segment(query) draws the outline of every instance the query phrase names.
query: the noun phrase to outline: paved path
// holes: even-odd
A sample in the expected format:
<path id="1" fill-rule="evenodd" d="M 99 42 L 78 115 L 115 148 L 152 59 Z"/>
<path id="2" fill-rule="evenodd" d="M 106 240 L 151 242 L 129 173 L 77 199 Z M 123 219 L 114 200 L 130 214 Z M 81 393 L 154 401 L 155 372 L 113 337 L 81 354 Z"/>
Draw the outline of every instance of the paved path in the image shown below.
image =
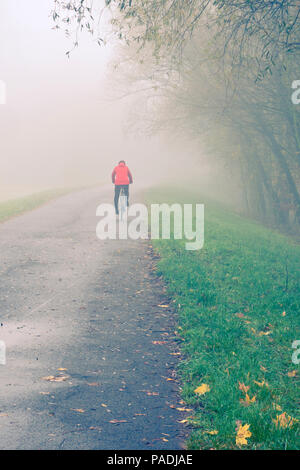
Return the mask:
<path id="1" fill-rule="evenodd" d="M 146 241 L 99 241 L 95 235 L 97 220 L 95 215 L 97 204 L 110 201 L 111 189 L 89 189 L 64 196 L 37 209 L 0 225 L 0 340 L 5 340 L 7 347 L 7 365 L 0 365 L 0 449 L 178 449 L 182 447 L 185 432 L 179 422 L 185 415 L 175 408 L 180 407 L 177 385 L 172 379 L 176 359 L 176 344 L 172 338 L 174 331 L 174 316 L 170 309 L 157 306 L 167 301 L 160 281 L 154 276 L 151 249 Z M 43 378 L 55 376 L 55 382 Z"/>

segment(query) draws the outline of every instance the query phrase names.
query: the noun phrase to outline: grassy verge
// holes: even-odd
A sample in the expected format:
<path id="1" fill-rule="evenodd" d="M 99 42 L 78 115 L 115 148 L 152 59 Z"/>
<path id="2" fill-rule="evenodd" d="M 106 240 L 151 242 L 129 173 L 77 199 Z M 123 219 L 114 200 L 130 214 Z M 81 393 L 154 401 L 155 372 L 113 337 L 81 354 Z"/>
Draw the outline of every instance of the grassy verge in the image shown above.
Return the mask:
<path id="1" fill-rule="evenodd" d="M 51 200 L 68 193 L 72 191 L 72 189 L 60 188 L 62 189 L 57 189 L 49 190 L 32 194 L 24 197 L 6 201 L 0 202 L 0 223 L 12 217 L 34 209 Z"/>
<path id="2" fill-rule="evenodd" d="M 299 329 L 300 291 L 299 278 L 300 248 L 289 239 L 254 222 L 240 217 L 221 207 L 211 203 L 205 203 L 205 244 L 203 249 L 197 252 L 185 251 L 184 241 L 155 241 L 154 246 L 160 255 L 158 271 L 164 278 L 179 315 L 178 331 L 182 341 L 182 360 L 179 372 L 182 385 L 182 395 L 185 402 L 195 410 L 187 420 L 192 429 L 188 445 L 190 449 L 295 449 L 299 447 L 299 416 L 296 409 L 299 404 L 299 365 L 292 363 L 292 343 L 300 338 Z M 202 202 L 192 194 L 154 190 L 147 193 L 147 200 L 153 202 Z M 194 392 L 200 386 L 199 393 Z"/>

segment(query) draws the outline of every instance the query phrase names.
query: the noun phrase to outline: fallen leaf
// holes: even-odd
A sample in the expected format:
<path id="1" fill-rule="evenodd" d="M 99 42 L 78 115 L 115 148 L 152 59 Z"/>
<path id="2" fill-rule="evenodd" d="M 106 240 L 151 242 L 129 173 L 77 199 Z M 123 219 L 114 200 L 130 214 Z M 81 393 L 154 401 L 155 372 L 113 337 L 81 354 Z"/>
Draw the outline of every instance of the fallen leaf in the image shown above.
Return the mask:
<path id="1" fill-rule="evenodd" d="M 194 390 L 194 394 L 195 393 L 199 395 L 202 395 L 210 391 L 210 386 L 207 384 L 203 384 L 201 385 Z"/>
<path id="2" fill-rule="evenodd" d="M 97 382 L 93 382 L 91 383 L 87 383 L 88 386 L 99 386 L 99 383 Z"/>
<path id="3" fill-rule="evenodd" d="M 245 318 L 245 315 L 243 313 L 237 313 L 234 315 L 238 317 L 239 318 L 243 318 L 241 319 Z"/>
<path id="4" fill-rule="evenodd" d="M 193 410 L 191 409 L 190 409 L 178 407 L 179 408 L 175 408 L 179 411 L 184 412 L 186 412 L 184 411 L 189 412 Z"/>
<path id="5" fill-rule="evenodd" d="M 97 426 L 92 426 L 88 428 L 91 430 L 96 430 L 100 432 L 102 430 L 101 427 Z"/>
<path id="6" fill-rule="evenodd" d="M 56 370 L 61 371 L 67 371 L 67 369 L 65 368 L 59 368 Z"/>
<path id="7" fill-rule="evenodd" d="M 237 431 L 236 441 L 236 445 L 240 446 L 249 444 L 248 443 L 246 438 L 250 438 L 252 434 L 249 430 L 250 425 L 248 424 L 243 425 L 245 426 L 240 425 Z"/>
<path id="8" fill-rule="evenodd" d="M 48 377 L 43 377 L 42 380 L 44 380 L 52 382 L 61 382 L 65 381 L 70 377 L 68 376 L 46 376 Z"/>
<path id="9" fill-rule="evenodd" d="M 254 396 L 250 399 L 249 395 L 246 392 L 245 399 L 240 399 L 240 403 L 244 406 L 249 406 L 250 404 L 255 402 L 256 400 L 256 396 Z"/>
<path id="10" fill-rule="evenodd" d="M 170 306 L 167 304 L 159 304 L 158 307 L 163 308 L 167 308 Z"/>
<path id="11" fill-rule="evenodd" d="M 291 371 L 287 373 L 288 377 L 295 377 L 297 374 L 297 370 L 292 370 L 294 371 Z"/>
<path id="12" fill-rule="evenodd" d="M 82 409 L 73 409 L 71 408 L 72 411 L 75 411 L 79 413 L 83 413 L 86 411 Z"/>
<path id="13" fill-rule="evenodd" d="M 152 341 L 153 344 L 158 345 L 166 344 L 168 342 L 166 341 Z"/>
<path id="14" fill-rule="evenodd" d="M 124 423 L 128 421 L 124 420 L 121 420 L 113 419 L 114 420 L 110 420 L 109 423 L 114 424 L 120 423 Z"/>
<path id="15" fill-rule="evenodd" d="M 249 390 L 250 386 L 247 386 L 243 383 L 239 382 L 239 389 L 245 393 L 247 393 Z"/>
<path id="16" fill-rule="evenodd" d="M 275 424 L 277 428 L 278 426 L 282 428 L 292 427 L 294 423 L 298 421 L 297 419 L 293 418 L 290 416 L 285 412 L 284 411 L 281 415 L 277 415 L 276 417 L 277 418 L 272 420 Z"/>
<path id="17" fill-rule="evenodd" d="M 217 430 L 213 430 L 211 431 L 205 431 L 202 433 L 212 435 L 217 435 L 218 433 L 218 431 Z"/>
<path id="18" fill-rule="evenodd" d="M 254 383 L 258 385 L 258 386 L 262 388 L 262 387 L 266 386 L 264 387 L 269 387 L 268 381 L 267 383 L 265 380 L 260 381 L 262 382 L 256 381 L 254 379 Z"/>

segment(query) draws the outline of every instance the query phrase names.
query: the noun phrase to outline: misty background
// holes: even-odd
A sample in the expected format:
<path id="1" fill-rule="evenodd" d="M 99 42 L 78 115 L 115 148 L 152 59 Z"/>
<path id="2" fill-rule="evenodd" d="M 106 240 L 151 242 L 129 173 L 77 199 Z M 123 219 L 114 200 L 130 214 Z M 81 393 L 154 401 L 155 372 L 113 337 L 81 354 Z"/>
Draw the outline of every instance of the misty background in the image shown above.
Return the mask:
<path id="1" fill-rule="evenodd" d="M 74 0 L 70 2 L 63 0 L 2 0 L 0 8 L 0 78 L 7 86 L 7 104 L 0 105 L 1 137 L 0 199 L 7 199 L 50 188 L 83 186 L 110 183 L 111 170 L 120 159 L 125 159 L 132 172 L 136 188 L 162 183 L 177 187 L 181 184 L 196 190 L 200 200 L 203 194 L 230 205 L 236 211 L 270 226 L 298 230 L 300 222 L 300 133 L 299 104 L 292 102 L 292 84 L 300 78 L 299 58 L 300 46 L 300 7 L 292 0 L 278 4 L 231 2 L 214 3 L 197 0 L 173 2 L 169 9 L 164 0 L 150 0 L 144 3 L 114 0 Z"/>

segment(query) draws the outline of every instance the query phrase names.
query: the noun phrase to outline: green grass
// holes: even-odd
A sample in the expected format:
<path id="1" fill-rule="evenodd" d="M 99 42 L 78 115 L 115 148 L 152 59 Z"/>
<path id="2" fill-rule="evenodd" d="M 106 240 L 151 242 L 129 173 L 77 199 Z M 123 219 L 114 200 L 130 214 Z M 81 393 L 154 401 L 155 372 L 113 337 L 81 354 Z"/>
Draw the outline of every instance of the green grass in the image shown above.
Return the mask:
<path id="1" fill-rule="evenodd" d="M 0 203 L 0 223 L 12 217 L 34 209 L 43 204 L 62 195 L 66 194 L 73 189 L 60 188 L 62 189 L 57 189 L 49 190 L 32 194 L 24 197 L 6 201 Z"/>
<path id="2" fill-rule="evenodd" d="M 292 341 L 299 339 L 300 286 L 299 281 L 300 247 L 290 239 L 208 201 L 205 205 L 205 247 L 199 251 L 186 251 L 184 241 L 164 240 L 156 241 L 152 244 L 161 257 L 156 270 L 164 279 L 178 314 L 178 333 L 181 339 L 182 360 L 179 367 L 179 375 L 182 385 L 182 396 L 185 402 L 195 410 L 189 419 L 191 433 L 188 445 L 189 449 L 238 449 L 236 442 L 236 429 L 239 424 L 249 424 L 251 435 L 242 449 L 299 449 L 299 421 L 285 428 L 275 425 L 273 420 L 284 412 L 293 418 L 300 420 L 297 406 L 299 402 L 299 366 L 292 363 Z M 146 194 L 148 202 L 204 202 L 194 194 L 164 190 L 152 190 Z M 248 396 L 256 401 L 245 407 L 240 401 L 246 394 L 239 389 L 239 382 L 249 386 Z M 200 397 L 194 391 L 200 384 L 208 384 L 211 390 Z M 215 436 L 206 433 L 214 430 L 219 431 Z M 290 377 L 287 373 L 297 371 L 296 376 Z M 261 387 L 254 381 L 267 383 Z"/>

